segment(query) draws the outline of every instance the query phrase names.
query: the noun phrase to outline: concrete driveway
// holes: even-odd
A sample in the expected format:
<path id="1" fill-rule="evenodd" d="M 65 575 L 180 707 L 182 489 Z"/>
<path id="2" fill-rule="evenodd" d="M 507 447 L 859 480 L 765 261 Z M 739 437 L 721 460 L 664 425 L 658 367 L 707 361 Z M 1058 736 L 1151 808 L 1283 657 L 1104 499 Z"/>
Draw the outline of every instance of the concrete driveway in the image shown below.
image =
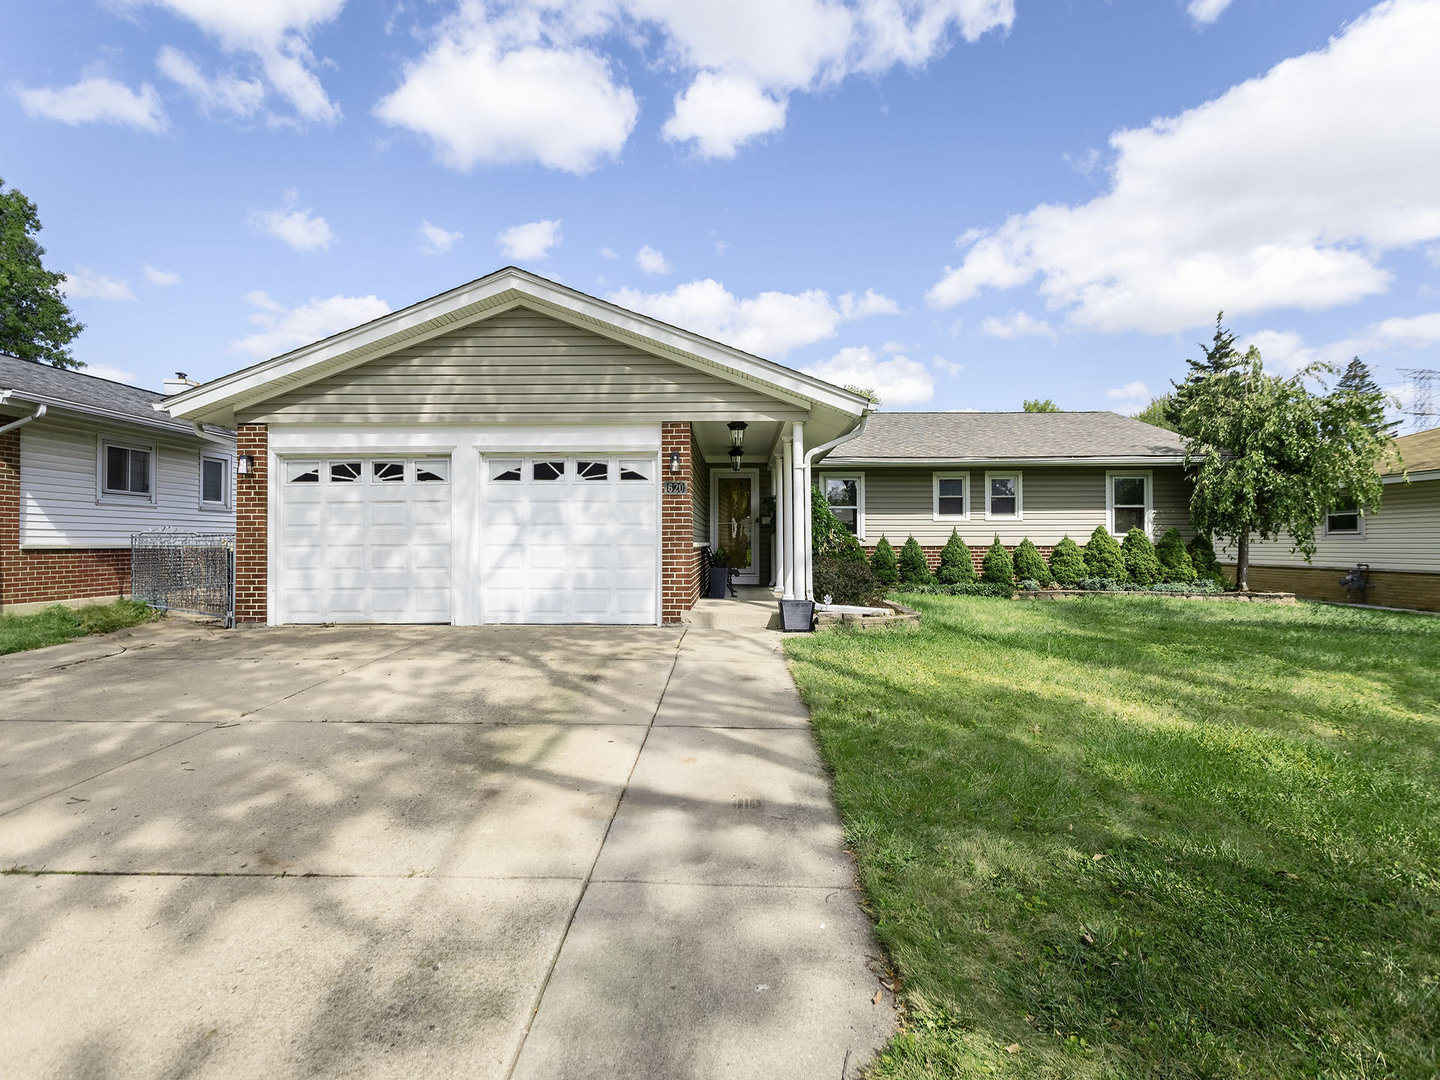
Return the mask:
<path id="1" fill-rule="evenodd" d="M 825 1077 L 853 1076 L 891 1032 L 895 1014 L 807 722 L 772 632 L 635 628 L 306 628 L 226 632 L 173 621 L 0 660 L 0 869 L 0 1015 L 5 1018 L 4 1074 L 16 1077 Z"/>

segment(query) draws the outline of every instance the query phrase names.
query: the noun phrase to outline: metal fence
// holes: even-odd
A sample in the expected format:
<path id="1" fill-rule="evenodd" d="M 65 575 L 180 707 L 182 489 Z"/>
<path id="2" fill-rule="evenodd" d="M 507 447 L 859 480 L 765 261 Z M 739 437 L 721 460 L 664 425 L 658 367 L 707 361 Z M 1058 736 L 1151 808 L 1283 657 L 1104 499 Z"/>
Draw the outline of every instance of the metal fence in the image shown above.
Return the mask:
<path id="1" fill-rule="evenodd" d="M 226 628 L 234 626 L 235 598 L 235 567 L 234 538 L 233 534 L 169 531 L 158 531 L 132 534 L 131 589 L 133 598 L 158 608 L 210 616 L 223 621 Z"/>

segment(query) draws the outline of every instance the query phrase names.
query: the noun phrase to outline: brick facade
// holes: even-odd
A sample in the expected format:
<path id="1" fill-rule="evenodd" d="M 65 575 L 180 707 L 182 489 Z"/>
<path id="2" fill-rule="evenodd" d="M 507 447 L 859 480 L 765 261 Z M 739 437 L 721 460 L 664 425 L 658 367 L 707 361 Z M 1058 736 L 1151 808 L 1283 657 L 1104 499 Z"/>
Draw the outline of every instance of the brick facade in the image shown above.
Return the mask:
<path id="1" fill-rule="evenodd" d="M 236 622 L 265 623 L 268 615 L 267 593 L 268 585 L 268 428 L 264 425 L 239 425 L 237 433 L 237 455 L 250 455 L 253 460 L 250 473 L 236 476 L 236 536 L 235 540 Z"/>
<path id="2" fill-rule="evenodd" d="M 666 422 L 662 424 L 660 461 L 662 482 L 685 481 L 688 489 L 684 495 L 662 494 L 661 531 L 662 571 L 662 622 L 668 624 L 680 623 L 683 614 L 691 609 L 701 594 L 705 571 L 702 549 L 695 546 L 696 500 L 700 498 L 699 483 L 708 481 L 708 471 L 700 457 L 689 422 Z M 671 453 L 679 453 L 680 473 L 670 472 Z"/>
<path id="3" fill-rule="evenodd" d="M 130 589 L 130 551 L 126 549 L 74 549 L 20 550 L 20 430 L 0 435 L 0 608 L 21 604 L 58 602 L 85 599 L 114 599 L 128 594 Z"/>
<path id="4" fill-rule="evenodd" d="M 1359 594 L 1348 594 L 1339 582 L 1348 570 L 1310 566 L 1288 567 L 1257 566 L 1252 564 L 1249 569 L 1249 583 L 1252 590 L 1293 592 L 1299 599 L 1341 602 L 1359 602 Z M 1433 611 L 1440 611 L 1440 574 L 1373 570 L 1369 576 L 1370 584 L 1365 603 L 1381 606 Z M 1235 572 L 1234 566 L 1225 566 L 1225 572 L 1233 583 Z"/>

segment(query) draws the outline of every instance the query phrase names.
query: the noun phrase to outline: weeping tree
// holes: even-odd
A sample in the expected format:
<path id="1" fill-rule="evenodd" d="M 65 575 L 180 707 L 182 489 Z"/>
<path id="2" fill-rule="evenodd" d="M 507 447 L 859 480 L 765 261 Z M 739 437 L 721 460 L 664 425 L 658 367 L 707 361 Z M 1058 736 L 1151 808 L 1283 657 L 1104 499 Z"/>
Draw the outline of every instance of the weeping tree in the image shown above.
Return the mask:
<path id="1" fill-rule="evenodd" d="M 1331 390 L 1325 380 L 1338 370 L 1329 364 L 1312 364 L 1288 378 L 1265 373 L 1258 348 L 1239 353 L 1234 335 L 1224 328 L 1221 314 L 1211 346 L 1203 347 L 1204 359 L 1190 361 L 1186 379 L 1176 387 L 1166 415 L 1186 438 L 1185 467 L 1194 485 L 1190 511 L 1196 530 L 1232 542 L 1236 553 L 1236 588 L 1247 589 L 1251 539 L 1274 540 L 1285 534 L 1307 561 L 1314 555 L 1317 529 L 1328 511 L 1350 498 L 1367 511 L 1378 509 L 1383 494 L 1378 465 L 1391 448 L 1394 424 L 1385 422 L 1386 400 L 1362 361 L 1355 357 Z"/>

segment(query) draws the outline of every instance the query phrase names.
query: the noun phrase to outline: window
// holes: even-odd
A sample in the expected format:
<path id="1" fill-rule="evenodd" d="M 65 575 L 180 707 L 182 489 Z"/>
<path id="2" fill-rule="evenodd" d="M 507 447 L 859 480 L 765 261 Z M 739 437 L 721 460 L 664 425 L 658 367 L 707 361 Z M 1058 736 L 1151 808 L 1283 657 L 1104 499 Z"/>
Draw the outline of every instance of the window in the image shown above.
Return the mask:
<path id="1" fill-rule="evenodd" d="M 933 480 L 933 516 L 936 520 L 945 519 L 964 519 L 969 517 L 968 496 L 969 473 L 935 473 Z"/>
<path id="2" fill-rule="evenodd" d="M 401 461 L 373 461 L 372 466 L 372 475 L 375 483 L 403 483 L 405 478 L 405 463 Z"/>
<path id="3" fill-rule="evenodd" d="M 517 460 L 490 460 L 489 465 L 489 477 L 492 482 L 520 482 L 522 478 L 521 473 L 521 462 Z"/>
<path id="4" fill-rule="evenodd" d="M 619 478 L 622 482 L 643 481 L 648 481 L 651 462 L 636 460 L 621 460 Z"/>
<path id="5" fill-rule="evenodd" d="M 564 478 L 566 463 L 562 460 L 555 461 L 536 461 L 532 463 L 532 480 L 544 482 L 557 481 Z"/>
<path id="6" fill-rule="evenodd" d="M 445 483 L 448 479 L 449 459 L 430 459 L 428 460 L 416 460 L 415 465 L 417 483 Z M 515 480 L 519 479 L 518 466 L 515 470 Z"/>
<path id="7" fill-rule="evenodd" d="M 202 508 L 224 508 L 228 506 L 228 484 L 230 465 L 228 458 L 202 455 L 200 480 Z"/>
<path id="8" fill-rule="evenodd" d="M 859 476 L 825 476 L 823 480 L 822 490 L 831 509 L 847 528 L 857 536 L 863 536 L 863 478 Z"/>
<path id="9" fill-rule="evenodd" d="M 1023 496 L 1022 475 L 1018 473 L 986 473 L 986 519 L 1023 519 Z"/>
<path id="10" fill-rule="evenodd" d="M 287 461 L 286 466 L 288 483 L 320 483 L 320 463 L 315 461 Z"/>
<path id="11" fill-rule="evenodd" d="M 608 462 L 604 461 L 596 461 L 576 460 L 576 475 L 580 481 L 604 481 L 608 480 L 609 471 Z"/>
<path id="12" fill-rule="evenodd" d="M 153 448 L 102 444 L 102 494 L 148 497 L 152 495 L 152 476 Z"/>
<path id="13" fill-rule="evenodd" d="M 329 463 L 329 478 L 332 483 L 349 483 L 358 482 L 361 476 L 362 470 L 361 461 L 341 461 Z"/>
<path id="14" fill-rule="evenodd" d="M 1107 491 L 1108 527 L 1113 536 L 1122 537 L 1132 529 L 1137 528 L 1150 535 L 1152 494 L 1151 474 L 1147 472 L 1135 473 L 1112 472 L 1107 474 Z"/>
<path id="15" fill-rule="evenodd" d="M 1355 499 L 1350 496 L 1344 496 L 1338 505 L 1327 512 L 1325 530 L 1326 535 L 1343 534 L 1359 535 L 1362 531 L 1363 516 Z"/>

